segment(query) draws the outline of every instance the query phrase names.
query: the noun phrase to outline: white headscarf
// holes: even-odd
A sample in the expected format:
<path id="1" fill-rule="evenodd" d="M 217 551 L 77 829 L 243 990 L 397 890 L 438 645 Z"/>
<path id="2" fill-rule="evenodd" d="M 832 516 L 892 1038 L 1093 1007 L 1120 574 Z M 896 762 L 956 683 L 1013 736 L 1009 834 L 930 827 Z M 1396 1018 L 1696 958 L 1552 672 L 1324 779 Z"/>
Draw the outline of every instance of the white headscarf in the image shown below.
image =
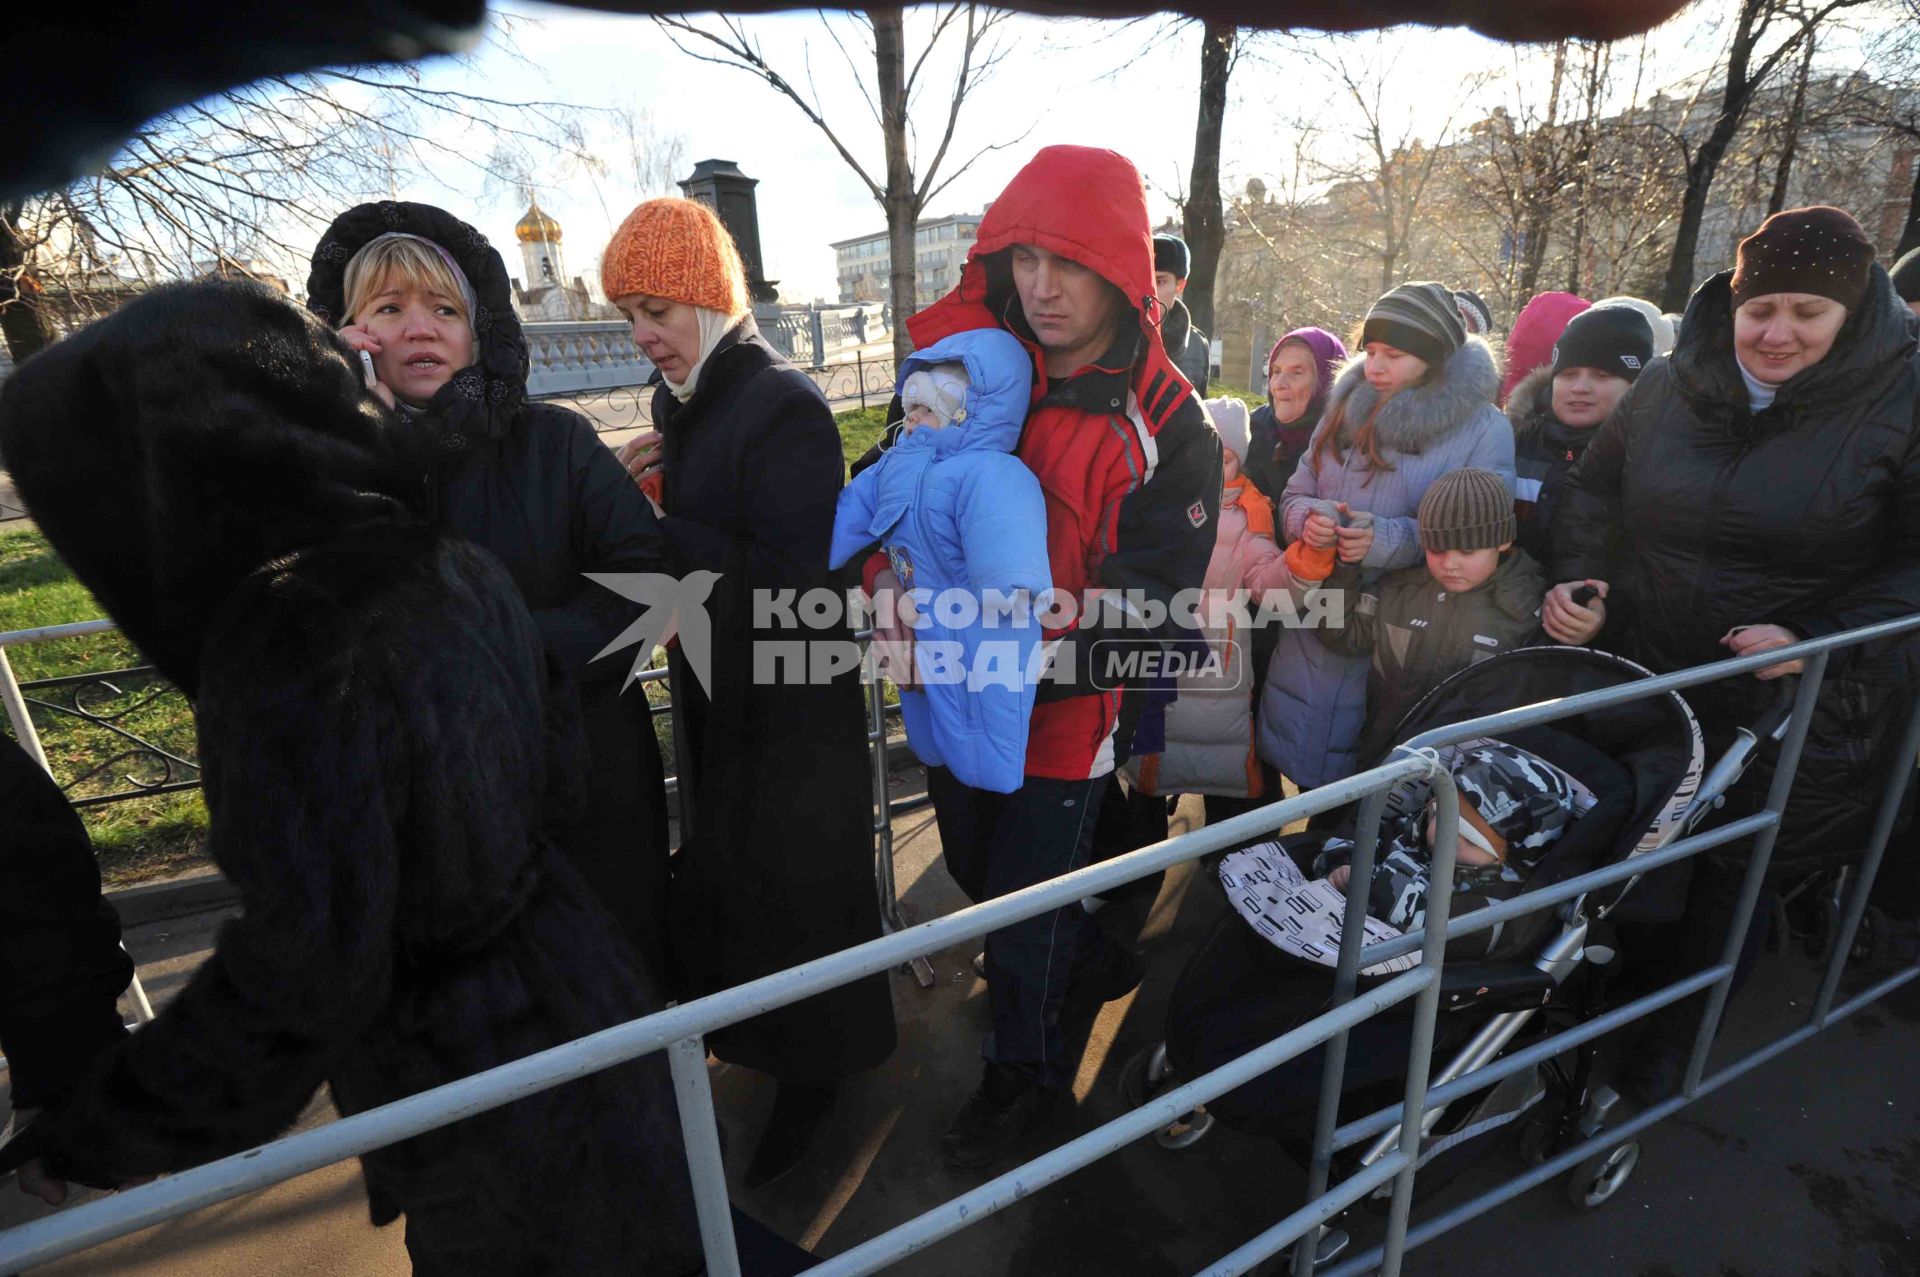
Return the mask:
<path id="1" fill-rule="evenodd" d="M 677 383 L 663 375 L 663 380 L 676 399 L 683 403 L 688 402 L 695 393 L 704 364 L 724 337 L 745 315 L 730 316 L 722 312 L 702 307 L 694 307 L 698 322 L 699 348 L 697 357 L 688 372 L 684 382 Z"/>

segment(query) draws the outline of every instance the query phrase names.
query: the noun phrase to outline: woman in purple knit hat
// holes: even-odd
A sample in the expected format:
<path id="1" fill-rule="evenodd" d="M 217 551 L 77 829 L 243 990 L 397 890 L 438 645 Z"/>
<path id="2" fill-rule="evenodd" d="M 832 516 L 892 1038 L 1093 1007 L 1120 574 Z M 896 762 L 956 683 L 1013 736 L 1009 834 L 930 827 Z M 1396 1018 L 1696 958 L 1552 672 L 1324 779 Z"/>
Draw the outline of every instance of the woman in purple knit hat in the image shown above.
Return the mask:
<path id="1" fill-rule="evenodd" d="M 1269 403 L 1251 414 L 1249 453 L 1243 471 L 1269 500 L 1278 500 L 1306 448 L 1337 373 L 1349 354 L 1340 338 L 1318 327 L 1303 327 L 1287 333 L 1272 348 L 1267 363 Z"/>

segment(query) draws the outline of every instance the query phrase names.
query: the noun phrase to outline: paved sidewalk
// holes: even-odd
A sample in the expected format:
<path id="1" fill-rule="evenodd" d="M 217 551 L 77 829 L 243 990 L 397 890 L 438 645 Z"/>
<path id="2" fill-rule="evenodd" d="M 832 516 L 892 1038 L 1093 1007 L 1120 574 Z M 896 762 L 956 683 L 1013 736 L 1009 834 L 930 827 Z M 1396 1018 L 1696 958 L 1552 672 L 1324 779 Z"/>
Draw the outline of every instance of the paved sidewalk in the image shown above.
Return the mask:
<path id="1" fill-rule="evenodd" d="M 1507 1274 L 1560 1277 L 1754 1277 L 1920 1273 L 1920 1086 L 1920 989 L 1912 987 L 1743 1079 L 1645 1136 L 1640 1173 L 1606 1209 L 1582 1215 L 1567 1205 L 1556 1181 L 1410 1255 L 1408 1272 L 1455 1277 Z M 913 1277 L 1174 1277 L 1204 1268 L 1300 1204 L 1304 1177 L 1266 1142 L 1219 1129 L 1195 1148 L 1173 1154 L 1145 1141 L 1087 1169 L 890 1270 Z M 971 944 L 931 955 L 938 983 L 927 991 L 895 973 L 902 1045 L 885 1067 L 852 1081 L 821 1148 L 793 1177 L 757 1194 L 735 1190 L 738 1205 L 826 1256 L 844 1250 L 987 1178 L 944 1168 L 935 1139 L 978 1077 L 978 1040 L 986 1024 L 985 988 L 970 972 Z M 53 1274 L 269 1277 L 407 1272 L 399 1228 L 371 1229 L 352 1167 L 335 1167 L 41 1270 Z M 1075 1088 L 1075 1102 L 1028 1151 L 1063 1141 L 1121 1112 L 1114 1078 L 1127 1055 L 1154 1040 L 1183 957 L 1226 905 L 1210 884 L 1176 871 L 1145 920 L 1148 983 L 1102 1015 Z M 941 867 L 930 808 L 896 820 L 901 901 L 909 922 L 946 913 L 965 903 Z M 1734 1037 L 1776 1034 L 1804 1015 L 1815 979 L 1803 957 L 1769 958 L 1736 1006 Z M 137 928 L 128 939 L 157 1002 L 176 990 L 212 942 L 219 913 Z M 765 1078 L 716 1064 L 713 1085 L 734 1159 L 743 1167 L 772 1098 Z M 1422 1217 L 1512 1173 L 1518 1163 L 1503 1145 L 1416 1213 Z M 0 1194 L 0 1226 L 43 1212 L 10 1189 Z M 1190 799 L 1174 824 L 1178 833 L 1199 815 Z M 917 785 L 912 773 L 895 778 L 901 794 Z M 320 1101 L 305 1121 L 328 1120 Z"/>

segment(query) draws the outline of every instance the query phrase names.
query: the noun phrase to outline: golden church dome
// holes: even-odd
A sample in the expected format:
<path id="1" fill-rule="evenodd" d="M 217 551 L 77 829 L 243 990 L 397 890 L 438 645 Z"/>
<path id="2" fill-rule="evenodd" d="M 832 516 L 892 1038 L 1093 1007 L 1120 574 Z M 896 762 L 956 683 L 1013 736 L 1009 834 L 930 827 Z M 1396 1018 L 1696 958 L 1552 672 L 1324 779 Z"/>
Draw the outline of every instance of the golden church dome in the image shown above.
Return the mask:
<path id="1" fill-rule="evenodd" d="M 539 207 L 536 201 L 530 201 L 529 208 L 515 226 L 516 237 L 521 243 L 540 242 L 559 243 L 562 238 L 561 226 Z"/>

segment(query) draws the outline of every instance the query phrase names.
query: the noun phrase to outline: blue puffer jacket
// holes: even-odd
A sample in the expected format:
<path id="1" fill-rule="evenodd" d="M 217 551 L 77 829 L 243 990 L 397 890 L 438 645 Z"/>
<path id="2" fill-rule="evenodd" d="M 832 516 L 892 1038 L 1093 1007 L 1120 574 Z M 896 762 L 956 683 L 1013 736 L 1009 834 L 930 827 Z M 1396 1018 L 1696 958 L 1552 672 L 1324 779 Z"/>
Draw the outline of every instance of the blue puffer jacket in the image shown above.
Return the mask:
<path id="1" fill-rule="evenodd" d="M 977 602 L 985 591 L 1026 591 L 1036 598 L 1051 588 L 1045 504 L 1039 481 L 1014 455 L 1031 399 L 1033 363 L 1018 341 L 1002 329 L 979 329 L 955 334 L 913 355 L 899 370 L 902 380 L 917 369 L 944 362 L 964 363 L 970 381 L 964 418 L 944 429 L 919 429 L 903 437 L 841 490 L 830 557 L 836 568 L 879 540 L 904 587 L 914 592 L 922 618 L 915 632 L 916 658 L 926 689 L 901 693 L 909 744 L 924 763 L 945 766 L 970 787 L 1010 793 L 1023 784 L 1029 722 L 1034 703 L 1041 628 L 1032 614 L 1020 620 L 984 608 L 936 604 L 947 591 L 963 592 Z"/>

